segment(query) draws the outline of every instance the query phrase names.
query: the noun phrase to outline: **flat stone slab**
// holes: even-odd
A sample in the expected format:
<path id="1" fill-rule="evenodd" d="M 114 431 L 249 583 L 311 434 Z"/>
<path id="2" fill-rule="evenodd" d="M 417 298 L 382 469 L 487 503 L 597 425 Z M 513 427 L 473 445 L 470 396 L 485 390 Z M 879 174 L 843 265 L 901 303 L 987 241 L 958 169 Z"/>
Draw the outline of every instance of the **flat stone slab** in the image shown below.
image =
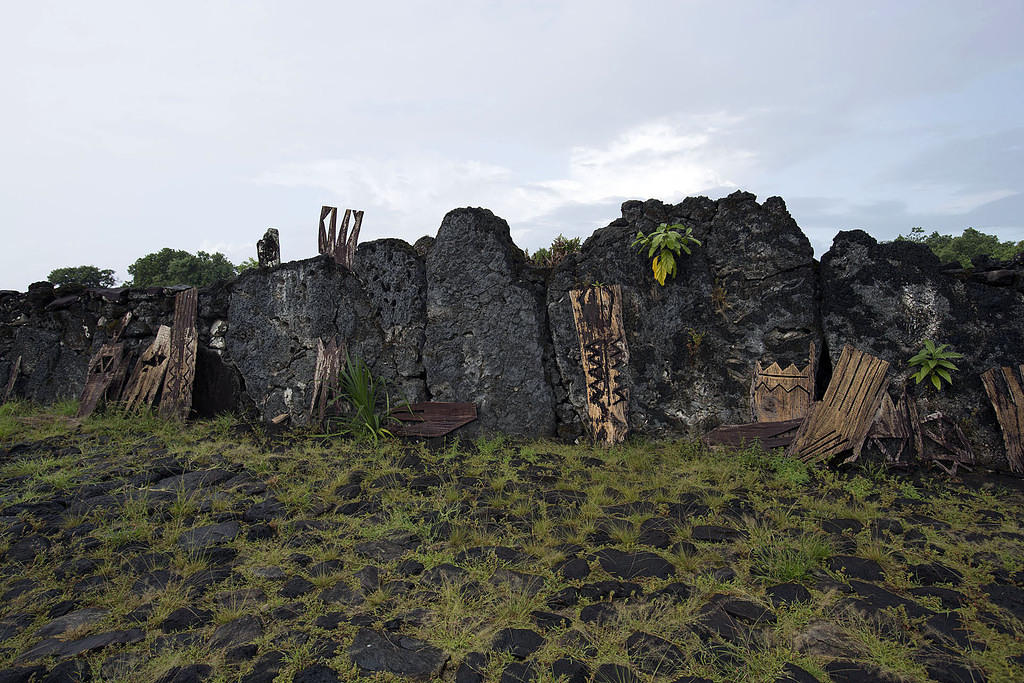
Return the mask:
<path id="1" fill-rule="evenodd" d="M 96 623 L 108 614 L 109 610 L 94 608 L 85 608 L 66 614 L 47 623 L 35 632 L 34 637 L 47 638 L 59 635 L 68 631 Z"/>
<path id="2" fill-rule="evenodd" d="M 612 575 L 622 579 L 630 579 L 640 577 L 653 577 L 665 579 L 675 575 L 676 571 L 674 566 L 662 557 L 650 552 L 625 552 L 613 549 L 605 549 L 594 554 L 597 558 L 603 569 Z"/>
<path id="3" fill-rule="evenodd" d="M 348 651 L 351 659 L 360 670 L 368 672 L 387 672 L 419 679 L 423 679 L 439 675 L 449 659 L 449 655 L 423 641 L 394 633 L 373 631 L 364 628 L 357 633 Z"/>
<path id="4" fill-rule="evenodd" d="M 75 656 L 100 650 L 113 645 L 121 645 L 137 643 L 145 639 L 142 629 L 134 628 L 128 630 L 107 632 L 72 641 L 61 640 L 54 638 L 45 639 L 24 653 L 18 660 L 24 662 L 51 656 L 61 659 Z"/>
<path id="5" fill-rule="evenodd" d="M 204 550 L 211 547 L 232 541 L 240 533 L 240 525 L 236 520 L 192 529 L 181 534 L 178 541 L 178 545 L 187 550 Z"/>

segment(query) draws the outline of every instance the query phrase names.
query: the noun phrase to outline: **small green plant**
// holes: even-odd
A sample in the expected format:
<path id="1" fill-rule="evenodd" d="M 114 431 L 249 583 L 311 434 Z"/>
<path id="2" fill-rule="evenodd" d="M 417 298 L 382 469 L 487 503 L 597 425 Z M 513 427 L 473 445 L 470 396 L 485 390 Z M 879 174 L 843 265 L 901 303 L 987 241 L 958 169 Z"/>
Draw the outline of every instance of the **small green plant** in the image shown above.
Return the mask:
<path id="1" fill-rule="evenodd" d="M 360 439 L 370 439 L 375 445 L 382 438 L 389 438 L 394 435 L 386 426 L 393 418 L 394 411 L 384 381 L 374 377 L 366 363 L 360 357 L 353 357 L 346 353 L 345 363 L 339 375 L 340 398 L 349 404 L 352 413 L 343 421 L 343 432 Z"/>
<path id="2" fill-rule="evenodd" d="M 642 231 L 638 231 L 636 238 L 632 244 L 633 248 L 648 249 L 648 258 L 652 258 L 652 268 L 655 278 L 660 285 L 664 286 L 666 278 L 670 276 L 674 277 L 676 273 L 676 258 L 683 252 L 691 254 L 691 245 L 701 246 L 700 241 L 693 237 L 693 229 L 679 224 L 668 225 L 662 222 L 655 231 L 645 236 Z"/>
<path id="3" fill-rule="evenodd" d="M 962 354 L 947 349 L 949 345 L 943 344 L 936 346 L 931 340 L 925 339 L 923 348 L 908 361 L 911 366 L 919 369 L 913 376 L 918 385 L 928 378 L 937 391 L 941 389 L 943 379 L 952 386 L 952 378 L 950 373 L 958 370 L 957 366 L 950 361 L 961 358 Z"/>
<path id="4" fill-rule="evenodd" d="M 706 331 L 698 331 L 693 328 L 689 328 L 688 333 L 688 340 L 686 344 L 690 359 L 692 364 L 694 358 L 698 355 L 704 339 L 706 335 Z"/>
<path id="5" fill-rule="evenodd" d="M 554 267 L 568 255 L 579 251 L 581 246 L 581 240 L 579 237 L 573 238 L 567 238 L 563 235 L 559 234 L 548 248 L 540 248 L 532 255 L 526 254 L 534 264 L 541 267 Z"/>

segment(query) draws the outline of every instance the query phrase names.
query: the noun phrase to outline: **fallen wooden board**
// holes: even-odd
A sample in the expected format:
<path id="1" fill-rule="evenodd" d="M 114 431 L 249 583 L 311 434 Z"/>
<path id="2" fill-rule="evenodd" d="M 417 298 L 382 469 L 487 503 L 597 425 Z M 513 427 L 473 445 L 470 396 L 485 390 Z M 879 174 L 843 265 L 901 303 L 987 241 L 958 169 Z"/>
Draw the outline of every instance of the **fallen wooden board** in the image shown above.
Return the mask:
<path id="1" fill-rule="evenodd" d="M 79 406 L 76 417 L 83 418 L 92 414 L 101 400 L 115 400 L 119 397 L 124 381 L 127 369 L 127 363 L 124 356 L 124 343 L 103 344 L 90 361 L 87 372 L 86 382 L 79 400 Z"/>
<path id="2" fill-rule="evenodd" d="M 344 344 L 339 345 L 335 337 L 325 344 L 322 339 L 317 339 L 318 346 L 317 359 L 314 374 L 313 393 L 308 414 L 311 423 L 322 424 L 328 410 L 340 398 L 339 385 L 339 378 L 341 367 L 341 359 L 344 354 Z"/>
<path id="3" fill-rule="evenodd" d="M 191 409 L 197 347 L 196 317 L 197 309 L 197 288 L 191 288 L 176 295 L 174 321 L 170 337 L 170 348 L 164 385 L 161 397 L 159 415 L 165 419 L 185 420 Z"/>
<path id="4" fill-rule="evenodd" d="M 981 378 L 996 414 L 1001 430 L 1011 471 L 1018 473 L 1024 472 L 1024 387 L 1024 364 L 1016 366 L 993 368 L 982 374 Z"/>
<path id="5" fill-rule="evenodd" d="M 863 444 L 889 382 L 887 374 L 890 363 L 849 346 L 845 346 L 833 371 L 832 378 L 821 402 L 813 404 L 788 450 L 788 454 L 808 462 L 818 462 L 830 459 L 846 451 L 853 452 L 844 462 L 851 462 L 859 458 Z"/>
<path id="6" fill-rule="evenodd" d="M 158 329 L 155 339 L 145 351 L 141 354 L 127 383 L 122 396 L 127 410 L 134 410 L 144 404 L 150 407 L 154 404 L 160 390 L 165 374 L 170 353 L 170 347 L 171 327 L 161 325 Z"/>
<path id="7" fill-rule="evenodd" d="M 621 286 L 612 285 L 573 290 L 569 293 L 581 349 L 581 359 L 585 376 L 587 405 L 594 441 L 610 445 L 624 441 L 628 431 L 627 417 L 629 390 L 621 380 L 622 370 L 628 365 L 629 355 L 622 321 L 621 302 Z"/>
<path id="8" fill-rule="evenodd" d="M 733 425 L 722 425 L 704 435 L 703 440 L 710 445 L 716 445 L 739 446 L 759 441 L 763 448 L 768 449 L 788 446 L 792 441 L 798 428 L 803 422 L 803 417 L 781 421 L 761 422 Z"/>
<path id="9" fill-rule="evenodd" d="M 400 421 L 401 425 L 392 430 L 395 435 L 402 436 L 437 437 L 447 435 L 456 429 L 477 419 L 477 408 L 473 403 L 450 402 L 423 402 L 401 407 L 392 412 L 392 417 Z"/>
<path id="10" fill-rule="evenodd" d="M 760 361 L 755 362 L 754 374 L 751 386 L 751 411 L 754 422 L 777 422 L 805 417 L 814 398 L 814 375 L 816 367 L 816 349 L 812 341 L 809 350 L 809 361 L 807 366 L 801 370 L 792 363 L 784 369 L 775 362 L 765 368 Z"/>
<path id="11" fill-rule="evenodd" d="M 12 367 L 8 382 L 6 386 L 3 398 L 3 402 L 7 402 L 10 398 L 19 375 L 22 361 L 22 357 L 20 354 Z"/>

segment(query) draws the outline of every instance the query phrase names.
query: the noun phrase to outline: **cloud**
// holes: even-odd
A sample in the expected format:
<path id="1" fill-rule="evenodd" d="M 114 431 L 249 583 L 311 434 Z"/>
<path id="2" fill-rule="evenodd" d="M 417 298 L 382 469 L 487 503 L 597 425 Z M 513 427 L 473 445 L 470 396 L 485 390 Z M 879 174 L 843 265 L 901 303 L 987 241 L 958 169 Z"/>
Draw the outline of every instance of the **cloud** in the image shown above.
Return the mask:
<path id="1" fill-rule="evenodd" d="M 601 146 L 576 145 L 564 151 L 562 175 L 538 178 L 509 167 L 472 159 L 448 159 L 435 154 L 408 155 L 389 159 L 362 157 L 318 160 L 287 164 L 258 176 L 256 182 L 287 187 L 307 187 L 324 189 L 346 206 L 376 210 L 384 214 L 392 232 L 411 238 L 453 207 L 464 206 L 486 206 L 515 226 L 514 234 L 530 243 L 535 236 L 540 244 L 556 231 L 571 234 L 587 233 L 595 227 L 589 223 L 575 227 L 564 222 L 568 216 L 593 215 L 598 207 L 603 211 L 623 199 L 655 197 L 671 200 L 720 188 L 737 187 L 731 175 L 752 163 L 753 154 L 744 150 L 726 150 L 716 142 L 718 132 L 739 122 L 737 117 L 720 115 L 689 118 L 685 121 L 655 120 L 628 128 Z"/>

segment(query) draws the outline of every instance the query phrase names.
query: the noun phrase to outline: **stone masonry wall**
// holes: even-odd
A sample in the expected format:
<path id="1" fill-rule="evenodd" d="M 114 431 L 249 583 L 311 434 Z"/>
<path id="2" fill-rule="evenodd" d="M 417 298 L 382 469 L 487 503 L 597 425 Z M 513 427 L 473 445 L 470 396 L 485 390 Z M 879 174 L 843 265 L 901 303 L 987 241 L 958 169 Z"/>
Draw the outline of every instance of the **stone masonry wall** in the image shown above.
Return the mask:
<path id="1" fill-rule="evenodd" d="M 335 336 L 387 381 L 393 396 L 411 400 L 473 401 L 480 419 L 464 430 L 467 435 L 496 433 L 571 438 L 585 434 L 586 405 L 578 342 L 567 292 L 594 282 L 621 285 L 630 362 L 623 376 L 630 392 L 630 429 L 639 434 L 698 434 L 718 424 L 750 421 L 749 383 L 755 361 L 806 364 L 809 343 L 817 345 L 821 359 L 819 394 L 827 383 L 830 357 L 848 343 L 892 362 L 894 396 L 910 373 L 906 363 L 928 337 L 966 354 L 952 388 L 936 392 L 912 386 L 923 412 L 941 410 L 963 426 L 983 460 L 997 465 L 1004 456 L 997 422 L 977 375 L 991 366 L 1024 362 L 1024 263 L 983 263 L 972 271 L 942 266 L 923 245 L 882 243 L 859 231 L 840 233 L 818 263 L 809 243 L 779 197 L 758 204 L 753 194 L 738 192 L 722 199 L 690 198 L 672 206 L 656 200 L 624 202 L 621 216 L 593 234 L 580 249 L 553 269 L 535 268 L 511 239 L 507 223 L 485 209 L 457 209 L 446 215 L 435 238 L 423 238 L 414 247 L 394 238 L 360 244 L 352 272 L 321 256 L 248 272 L 200 291 L 198 327 L 200 342 L 193 409 L 204 416 L 233 409 L 268 419 L 287 411 L 297 425 L 306 422 L 318 338 Z M 25 293 L 0 291 L 0 386 L 5 386 L 16 358 L 23 357 L 14 395 L 45 403 L 79 396 L 89 359 L 129 309 L 135 315 L 123 338 L 133 354 L 150 343 L 159 325 L 172 322 L 174 289 L 59 289 L 37 282 Z M 677 276 L 661 288 L 652 277 L 649 260 L 630 246 L 638 230 L 648 232 L 662 222 L 690 225 L 703 245 L 679 259 Z"/>

